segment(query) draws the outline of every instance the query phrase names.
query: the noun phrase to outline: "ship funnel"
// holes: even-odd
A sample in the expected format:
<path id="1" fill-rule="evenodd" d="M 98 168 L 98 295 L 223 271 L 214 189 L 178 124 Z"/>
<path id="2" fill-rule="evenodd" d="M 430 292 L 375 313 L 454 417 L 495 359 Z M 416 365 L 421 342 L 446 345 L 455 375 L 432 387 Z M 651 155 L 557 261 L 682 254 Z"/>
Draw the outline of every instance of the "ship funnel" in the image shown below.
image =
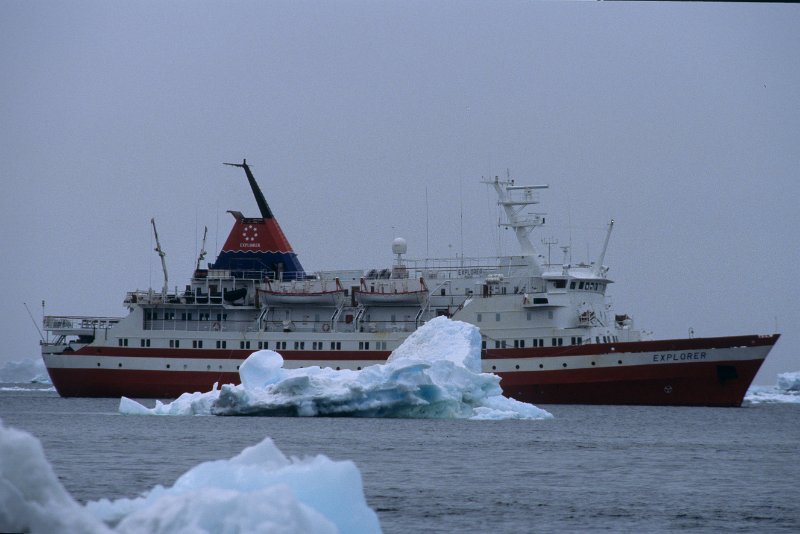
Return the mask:
<path id="1" fill-rule="evenodd" d="M 303 269 L 298 259 L 270 208 L 247 163 L 245 159 L 241 164 L 235 163 L 225 163 L 225 165 L 243 168 L 260 211 L 262 217 L 246 217 L 239 211 L 229 211 L 236 221 L 214 263 L 209 267 L 213 269 L 224 269 L 234 271 L 261 271 L 271 278 L 295 279 L 303 276 Z"/>

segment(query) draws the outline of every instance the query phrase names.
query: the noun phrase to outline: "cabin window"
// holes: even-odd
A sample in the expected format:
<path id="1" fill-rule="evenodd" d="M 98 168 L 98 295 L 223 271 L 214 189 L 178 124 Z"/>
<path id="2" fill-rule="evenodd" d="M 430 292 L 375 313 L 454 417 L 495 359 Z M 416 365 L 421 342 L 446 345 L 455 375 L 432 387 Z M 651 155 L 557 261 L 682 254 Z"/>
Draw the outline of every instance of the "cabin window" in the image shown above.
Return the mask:
<path id="1" fill-rule="evenodd" d="M 217 314 L 216 315 L 216 320 L 219 321 L 226 321 L 227 319 L 227 313 L 219 313 Z"/>
<path id="2" fill-rule="evenodd" d="M 224 349 L 226 348 L 226 340 L 217 340 L 216 343 L 216 348 L 219 349 L 221 348 Z"/>
<path id="3" fill-rule="evenodd" d="M 580 290 L 584 289 L 584 283 L 585 282 L 581 281 L 580 280 L 578 289 Z"/>
<path id="4" fill-rule="evenodd" d="M 548 319 L 552 320 L 553 318 L 553 311 L 551 310 L 549 311 L 548 312 Z"/>
<path id="5" fill-rule="evenodd" d="M 240 349 L 250 349 L 250 341 L 240 341 Z"/>
<path id="6" fill-rule="evenodd" d="M 597 344 L 600 344 L 600 337 L 598 336 L 596 336 L 596 340 Z"/>
<path id="7" fill-rule="evenodd" d="M 481 313 L 477 313 L 476 320 L 476 322 L 481 322 L 482 320 L 482 315 Z"/>
<path id="8" fill-rule="evenodd" d="M 150 339 L 140 339 L 140 346 L 143 347 L 150 347 Z"/>
<path id="9" fill-rule="evenodd" d="M 536 297 L 533 299 L 533 303 L 536 304 L 548 304 L 548 298 L 544 297 Z"/>
<path id="10" fill-rule="evenodd" d="M 554 287 L 559 289 L 563 289 L 566 288 L 566 280 L 555 280 L 554 283 Z"/>
<path id="11" fill-rule="evenodd" d="M 303 350 L 304 348 L 304 342 L 302 341 L 295 341 L 294 344 L 294 350 Z"/>
<path id="12" fill-rule="evenodd" d="M 573 290 L 574 290 L 576 286 L 576 282 L 575 281 L 571 281 L 573 282 L 570 282 L 570 289 Z"/>
<path id="13" fill-rule="evenodd" d="M 501 320 L 501 314 L 499 313 L 494 314 L 496 315 L 496 322 L 500 322 Z"/>
<path id="14" fill-rule="evenodd" d="M 495 348 L 498 349 L 500 348 L 500 342 L 499 340 L 495 340 Z"/>
<path id="15" fill-rule="evenodd" d="M 258 344 L 258 348 L 261 349 L 268 349 L 269 342 L 263 341 L 259 341 Z"/>
<path id="16" fill-rule="evenodd" d="M 169 344 L 170 348 L 179 348 L 179 340 L 175 339 L 171 339 L 170 341 L 169 339 Z"/>
<path id="17" fill-rule="evenodd" d="M 482 350 L 485 350 L 486 348 L 486 340 L 482 340 L 481 345 Z"/>
<path id="18" fill-rule="evenodd" d="M 118 341 L 118 345 L 121 347 L 126 346 L 124 347 L 128 346 L 128 339 L 126 338 L 119 338 Z"/>
<path id="19" fill-rule="evenodd" d="M 152 314 L 152 320 L 154 320 L 154 321 L 158 319 L 158 315 L 157 311 L 153 311 Z"/>
<path id="20" fill-rule="evenodd" d="M 446 294 L 446 289 L 444 288 L 443 287 L 440 291 L 440 295 L 443 296 L 447 295 Z"/>
<path id="21" fill-rule="evenodd" d="M 341 342 L 330 342 L 330 346 L 331 350 L 341 350 Z"/>

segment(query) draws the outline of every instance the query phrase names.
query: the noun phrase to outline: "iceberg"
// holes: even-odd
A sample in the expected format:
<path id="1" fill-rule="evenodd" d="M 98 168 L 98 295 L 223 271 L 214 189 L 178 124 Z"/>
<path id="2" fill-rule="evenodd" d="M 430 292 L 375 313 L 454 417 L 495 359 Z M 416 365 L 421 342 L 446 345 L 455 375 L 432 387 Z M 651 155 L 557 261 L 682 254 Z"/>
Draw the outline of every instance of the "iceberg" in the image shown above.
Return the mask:
<path id="1" fill-rule="evenodd" d="M 121 533 L 128 534 L 145 532 L 155 534 L 238 532 L 316 533 L 325 534 L 338 532 L 379 533 L 381 529 L 376 513 L 366 504 L 360 472 L 352 461 L 333 461 L 322 455 L 304 459 L 288 458 L 267 438 L 230 459 L 202 463 L 187 471 L 170 487 L 157 486 L 138 498 L 92 501 L 83 506 L 76 502 L 61 484 L 47 460 L 39 440 L 25 432 L 5 427 L 0 421 L 0 531 L 37 533 L 78 532 L 89 534 Z"/>
<path id="2" fill-rule="evenodd" d="M 391 354 L 386 363 L 369 366 L 359 371 L 314 367 L 284 370 L 282 355 L 269 349 L 252 353 L 239 368 L 241 385 L 227 384 L 206 393 L 186 393 L 167 405 L 158 401 L 152 409 L 125 397 L 120 400 L 119 412 L 130 415 L 250 415 L 273 416 L 343 416 L 366 417 L 495 419 L 543 419 L 553 417 L 550 413 L 535 406 L 503 396 L 499 376 L 481 372 L 481 339 L 479 329 L 472 325 L 438 316 L 413 333 Z"/>
<path id="3" fill-rule="evenodd" d="M 745 396 L 745 401 L 753 404 L 764 403 L 800 403 L 800 371 L 796 371 L 779 374 L 777 380 L 777 384 L 773 386 L 751 386 L 748 390 Z"/>
<path id="4" fill-rule="evenodd" d="M 38 358 L 36 359 L 26 359 L 7 362 L 0 367 L 0 383 L 12 383 L 17 384 L 26 383 L 51 384 L 46 368 L 42 359 Z"/>

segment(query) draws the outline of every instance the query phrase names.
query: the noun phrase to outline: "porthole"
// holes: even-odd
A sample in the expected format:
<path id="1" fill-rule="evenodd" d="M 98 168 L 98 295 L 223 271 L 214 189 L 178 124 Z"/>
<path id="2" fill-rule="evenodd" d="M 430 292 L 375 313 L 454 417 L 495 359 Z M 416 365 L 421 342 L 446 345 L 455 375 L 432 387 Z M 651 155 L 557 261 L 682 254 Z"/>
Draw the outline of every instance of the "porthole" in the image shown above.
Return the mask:
<path id="1" fill-rule="evenodd" d="M 336 368 L 337 371 L 341 369 L 340 368 L 338 365 Z"/>
<path id="2" fill-rule="evenodd" d="M 170 369 L 170 364 L 166 364 L 166 368 L 169 369 Z"/>
<path id="3" fill-rule="evenodd" d="M 237 372 L 239 369 L 239 365 L 236 366 Z"/>
<path id="4" fill-rule="evenodd" d="M 492 368 L 492 370 L 496 370 L 496 366 L 493 365 Z"/>
<path id="5" fill-rule="evenodd" d="M 97 367 L 100 367 L 101 365 L 101 364 L 99 361 L 97 364 Z"/>
<path id="6" fill-rule="evenodd" d="M 567 367 L 567 363 L 563 363 L 562 366 L 562 367 L 566 368 Z"/>
<path id="7" fill-rule="evenodd" d="M 122 363 L 118 363 L 118 367 L 121 368 L 122 367 Z"/>
<path id="8" fill-rule="evenodd" d="M 596 364 L 596 362 L 592 361 L 591 364 L 593 366 L 597 365 Z"/>
<path id="9" fill-rule="evenodd" d="M 618 364 L 622 364 L 622 360 L 618 360 Z"/>
<path id="10" fill-rule="evenodd" d="M 515 365 L 515 367 L 518 371 L 519 367 L 520 369 L 519 365 Z"/>
<path id="11" fill-rule="evenodd" d="M 542 369 L 543 369 L 544 365 L 543 367 L 543 364 L 539 364 L 539 368 Z"/>
<path id="12" fill-rule="evenodd" d="M 222 370 L 223 366 L 221 365 L 219 365 L 219 369 Z"/>
<path id="13" fill-rule="evenodd" d="M 211 366 L 209 365 L 207 365 L 207 370 L 210 370 L 211 368 Z"/>
<path id="14" fill-rule="evenodd" d="M 358 369 L 356 370 L 359 370 L 360 372 L 361 368 L 360 366 L 356 368 Z"/>

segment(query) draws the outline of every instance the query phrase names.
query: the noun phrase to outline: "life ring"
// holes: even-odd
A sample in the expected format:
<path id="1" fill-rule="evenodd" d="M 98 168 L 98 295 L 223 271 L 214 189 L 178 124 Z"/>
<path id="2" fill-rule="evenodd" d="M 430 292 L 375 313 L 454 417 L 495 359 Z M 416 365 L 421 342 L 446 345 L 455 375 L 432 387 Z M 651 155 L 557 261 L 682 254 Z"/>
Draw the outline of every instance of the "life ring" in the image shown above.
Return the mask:
<path id="1" fill-rule="evenodd" d="M 324 323 L 322 327 L 322 330 L 325 332 L 329 332 L 330 329 L 330 325 L 328 323 Z"/>
<path id="2" fill-rule="evenodd" d="M 220 329 L 220 323 L 218 322 L 214 322 L 212 325 L 212 330 L 217 331 L 221 330 Z"/>

